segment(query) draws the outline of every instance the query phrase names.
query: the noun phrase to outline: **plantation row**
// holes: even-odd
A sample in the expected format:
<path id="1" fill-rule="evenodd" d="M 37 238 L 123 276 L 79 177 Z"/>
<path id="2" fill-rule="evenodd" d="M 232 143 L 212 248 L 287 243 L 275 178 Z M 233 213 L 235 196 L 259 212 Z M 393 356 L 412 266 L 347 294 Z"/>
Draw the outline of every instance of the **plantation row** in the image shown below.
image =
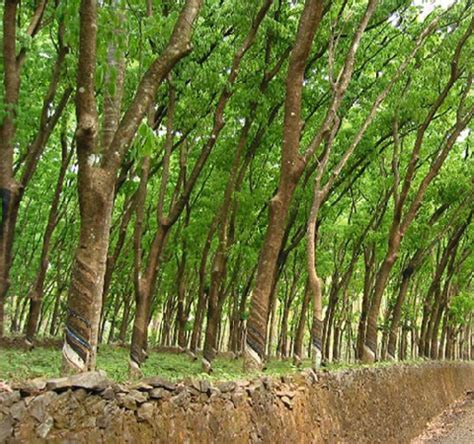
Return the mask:
<path id="1" fill-rule="evenodd" d="M 245 370 L 260 370 L 269 356 L 294 359 L 296 364 L 310 357 L 313 368 L 334 361 L 371 363 L 388 359 L 470 359 L 474 358 L 473 145 L 474 89 L 474 4 L 466 0 L 434 8 L 427 3 L 396 0 L 375 1 L 263 0 L 256 2 L 221 0 L 146 1 L 46 0 L 29 3 L 6 0 L 2 6 L 2 85 L 0 97 L 0 195 L 2 206 L 0 234 L 0 336 L 22 335 L 30 346 L 40 337 L 64 338 L 62 363 L 65 372 L 95 369 L 98 343 L 130 343 L 129 370 L 139 376 L 150 346 L 167 346 L 202 355 L 202 370 L 211 373 L 218 350 L 243 356 Z"/>

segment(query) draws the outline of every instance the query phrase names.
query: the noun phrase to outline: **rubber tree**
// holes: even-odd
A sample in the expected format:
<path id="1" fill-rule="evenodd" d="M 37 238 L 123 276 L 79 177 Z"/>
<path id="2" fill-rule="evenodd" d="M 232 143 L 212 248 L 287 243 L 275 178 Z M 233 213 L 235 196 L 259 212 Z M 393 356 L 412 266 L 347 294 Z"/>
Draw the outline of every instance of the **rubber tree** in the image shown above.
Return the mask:
<path id="1" fill-rule="evenodd" d="M 466 98 L 471 91 L 472 73 L 469 77 L 470 81 L 464 83 L 455 111 L 455 123 L 446 133 L 427 171 L 424 175 L 414 194 L 411 203 L 408 198 L 419 163 L 420 151 L 423 145 L 426 133 L 439 109 L 445 102 L 451 90 L 460 78 L 463 71 L 461 67 L 461 57 L 463 50 L 471 36 L 474 29 L 474 17 L 470 22 L 457 43 L 450 62 L 450 74 L 443 88 L 432 104 L 417 131 L 416 137 L 400 192 L 398 182 L 394 186 L 396 191 L 394 195 L 394 213 L 389 234 L 388 245 L 384 259 L 377 273 L 373 294 L 367 321 L 367 327 L 363 350 L 362 361 L 366 363 L 371 363 L 375 361 L 377 353 L 377 323 L 382 299 L 389 276 L 398 256 L 401 244 L 406 232 L 415 218 L 418 212 L 429 185 L 437 175 L 459 136 L 471 120 L 474 114 L 474 106 L 466 103 Z M 400 178 L 399 159 L 392 163 L 395 178 Z M 394 140 L 397 145 L 398 130 L 396 117 L 394 123 Z"/>
<path id="2" fill-rule="evenodd" d="M 17 119 L 21 111 L 19 100 L 22 84 L 22 71 L 29 49 L 25 43 L 19 41 L 19 26 L 20 2 L 16 0 L 6 0 L 3 12 L 3 34 L 2 38 L 3 76 L 2 108 L 4 115 L 0 122 L 0 195 L 2 214 L 0 225 L 0 337 L 4 335 L 5 301 L 10 285 L 10 272 L 12 264 L 12 253 L 19 209 L 26 189 L 36 169 L 42 154 L 67 104 L 72 91 L 70 87 L 65 87 L 59 100 L 56 100 L 62 76 L 62 69 L 68 49 L 63 42 L 64 26 L 63 18 L 58 18 L 57 56 L 51 68 L 52 73 L 44 96 L 35 134 L 23 153 L 16 160 L 14 155 L 17 132 Z M 48 2 L 44 0 L 37 4 L 27 26 L 23 33 L 27 38 L 34 39 L 43 28 L 43 18 Z"/>
<path id="3" fill-rule="evenodd" d="M 99 137 L 100 132 L 95 87 L 97 60 L 98 3 L 94 0 L 81 0 L 79 14 L 80 20 L 76 99 L 77 128 L 76 133 L 76 145 L 78 161 L 78 188 L 80 212 L 80 225 L 79 242 L 76 250 L 69 293 L 65 340 L 63 350 L 63 371 L 87 371 L 95 368 L 102 299 L 116 178 L 125 155 L 129 149 L 140 124 L 155 97 L 158 88 L 175 65 L 190 52 L 193 24 L 202 5 L 202 0 L 187 0 L 175 24 L 171 37 L 162 52 L 151 64 L 141 79 L 130 103 L 120 120 L 105 116 L 102 130 L 108 133 L 109 137 Z M 112 99 L 116 108 L 120 109 L 121 89 L 119 84 Z M 118 75 L 114 82 L 121 82 Z"/>
<path id="4" fill-rule="evenodd" d="M 331 190 L 336 180 L 361 141 L 368 128 L 373 121 L 381 106 L 395 84 L 405 72 L 407 68 L 426 39 L 433 29 L 434 22 L 423 30 L 417 40 L 413 49 L 408 56 L 400 65 L 385 87 L 377 96 L 372 104 L 369 112 L 356 134 L 352 142 L 331 171 L 328 179 L 323 183 L 323 177 L 325 173 L 336 135 L 339 129 L 339 122 L 335 125 L 327 140 L 323 157 L 317 167 L 313 193 L 313 200 L 310 213 L 307 232 L 308 272 L 310 285 L 314 296 L 313 309 L 314 309 L 312 334 L 313 354 L 312 358 L 313 368 L 317 368 L 321 365 L 323 324 L 322 313 L 322 285 L 316 269 L 316 248 L 315 235 L 316 225 L 321 207 Z M 353 41 L 353 46 L 357 47 L 370 17 L 370 8 L 361 21 Z M 339 82 L 333 81 L 334 95 L 341 94 L 337 91 L 340 87 Z M 345 66 L 353 64 L 350 60 L 346 60 Z M 337 78 L 343 78 L 341 73 Z"/>
<path id="5" fill-rule="evenodd" d="M 44 288 L 47 271 L 48 270 L 52 236 L 59 221 L 60 211 L 60 203 L 63 186 L 67 170 L 74 152 L 73 148 L 68 148 L 67 141 L 64 132 L 61 136 L 61 161 L 59 173 L 55 188 L 43 237 L 41 252 L 38 270 L 36 277 L 32 285 L 28 295 L 30 302 L 25 334 L 28 345 L 33 345 L 33 340 L 37 332 L 44 293 Z"/>
<path id="6" fill-rule="evenodd" d="M 247 370 L 262 368 L 265 353 L 267 321 L 270 297 L 276 269 L 278 256 L 283 238 L 286 218 L 297 183 L 304 169 L 304 162 L 299 153 L 301 130 L 300 120 L 304 74 L 307 61 L 315 34 L 323 15 L 324 1 L 306 0 L 300 19 L 296 39 L 290 54 L 286 85 L 286 93 L 284 115 L 284 129 L 281 164 L 279 183 L 277 192 L 269 204 L 269 219 L 264 242 L 260 255 L 255 284 L 251 300 L 250 314 L 247 324 L 247 331 L 244 360 L 244 365 Z"/>
<path id="7" fill-rule="evenodd" d="M 218 244 L 213 258 L 211 267 L 206 328 L 202 362 L 204 371 L 208 372 L 212 371 L 212 362 L 215 357 L 217 348 L 217 335 L 219 324 L 222 314 L 222 308 L 225 301 L 225 280 L 227 272 L 228 253 L 233 240 L 229 233 L 232 221 L 235 216 L 235 195 L 242 183 L 247 168 L 258 144 L 257 140 L 261 139 L 261 131 L 258 131 L 251 143 L 248 143 L 249 135 L 256 117 L 260 97 L 249 103 L 250 115 L 245 118 L 243 126 L 238 136 L 236 150 L 226 185 L 223 198 L 217 216 L 217 229 Z M 271 35 L 267 37 L 265 54 L 266 62 L 264 72 L 258 90 L 261 97 L 265 94 L 271 81 L 278 74 L 288 54 L 285 50 L 273 67 L 268 66 L 267 54 L 271 51 L 272 42 Z M 254 35 L 266 12 L 269 5 L 265 5 L 265 9 L 260 12 L 260 17 L 255 21 L 252 32 Z M 247 155 L 243 156 L 248 145 Z"/>
<path id="8" fill-rule="evenodd" d="M 188 177 L 182 177 L 185 182 L 184 186 L 178 182 L 175 187 L 175 198 L 171 203 L 167 212 L 164 211 L 164 199 L 168 184 L 169 172 L 170 150 L 166 153 L 163 169 L 163 176 L 160 186 L 160 196 L 156 207 L 157 227 L 150 250 L 143 265 L 139 267 L 144 269 L 136 285 L 137 312 L 139 310 L 140 316 L 135 318 L 133 330 L 129 366 L 131 374 L 139 374 L 141 365 L 146 357 L 148 323 L 150 318 L 151 300 L 155 291 L 160 262 L 169 236 L 170 230 L 178 220 L 189 201 L 190 197 L 210 155 L 213 150 L 226 123 L 224 118 L 226 106 L 233 94 L 232 88 L 236 82 L 242 60 L 254 42 L 260 25 L 272 3 L 272 0 L 264 0 L 243 42 L 234 55 L 225 85 L 219 95 L 213 117 L 212 129 Z"/>
<path id="9" fill-rule="evenodd" d="M 396 355 L 396 349 L 398 330 L 402 315 L 402 308 L 407 295 L 412 278 L 418 269 L 439 240 L 445 233 L 453 219 L 451 217 L 446 227 L 442 230 L 430 241 L 428 245 L 423 245 L 418 248 L 403 268 L 401 276 L 401 281 L 398 286 L 398 291 L 396 299 L 390 314 L 390 323 L 388 337 L 387 354 L 388 358 L 394 360 Z M 429 225 L 433 226 L 446 211 L 448 205 L 442 205 L 433 213 L 429 220 Z"/>

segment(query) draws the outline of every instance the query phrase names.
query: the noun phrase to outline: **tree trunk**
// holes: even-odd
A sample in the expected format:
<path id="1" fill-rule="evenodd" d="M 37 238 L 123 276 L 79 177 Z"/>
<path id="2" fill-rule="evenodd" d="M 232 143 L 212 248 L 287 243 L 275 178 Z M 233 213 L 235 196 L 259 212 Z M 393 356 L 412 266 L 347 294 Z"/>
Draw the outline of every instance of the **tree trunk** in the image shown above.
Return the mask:
<path id="1" fill-rule="evenodd" d="M 261 250 L 256 278 L 255 286 L 252 296 L 249 320 L 247 324 L 247 333 L 244 365 L 247 370 L 262 368 L 265 353 L 266 337 L 270 298 L 279 254 L 285 232 L 285 225 L 293 194 L 304 167 L 299 151 L 301 129 L 300 120 L 304 72 L 314 36 L 322 17 L 323 9 L 323 1 L 307 0 L 301 16 L 297 36 L 290 58 L 286 84 L 284 130 L 280 177 L 277 194 L 271 199 L 269 206 L 269 218 L 264 243 Z"/>
<path id="2" fill-rule="evenodd" d="M 196 353 L 199 343 L 206 304 L 206 300 L 208 296 L 209 289 L 206 283 L 206 273 L 207 261 L 214 233 L 216 229 L 218 217 L 216 216 L 212 221 L 204 246 L 202 253 L 199 270 L 199 279 L 198 300 L 195 312 L 195 316 L 190 345 L 190 349 L 192 353 Z"/>
<path id="3" fill-rule="evenodd" d="M 178 347 L 183 350 L 186 348 L 186 329 L 187 316 L 185 304 L 186 286 L 186 278 L 185 274 L 186 262 L 186 243 L 187 242 L 183 241 L 182 246 L 182 255 L 181 260 L 178 267 L 178 280 L 177 285 L 178 301 L 176 319 L 177 326 L 178 332 Z"/>
<path id="4" fill-rule="evenodd" d="M 294 356 L 294 364 L 300 367 L 303 356 L 303 342 L 308 308 L 311 294 L 308 282 L 306 283 L 300 315 L 299 317 L 295 335 L 293 352 Z"/>
<path id="5" fill-rule="evenodd" d="M 113 179 L 103 171 L 92 171 L 87 166 L 85 171 L 79 171 L 79 180 L 81 220 L 79 245 L 76 251 L 72 273 L 71 283 L 68 300 L 68 314 L 66 324 L 66 336 L 63 351 L 65 370 L 87 371 L 95 369 L 98 336 L 105 269 L 109 242 L 109 237 L 113 199 Z M 78 150 L 82 149 L 78 141 Z"/>
<path id="6" fill-rule="evenodd" d="M 14 214 L 14 204 L 19 194 L 19 189 L 13 177 L 13 160 L 15 129 L 16 105 L 18 101 L 20 82 L 16 53 L 16 39 L 17 7 L 19 3 L 17 0 L 9 0 L 5 2 L 3 16 L 3 71 L 4 95 L 3 99 L 6 113 L 0 125 L 0 195 L 2 211 L 2 218 L 0 228 L 0 338 L 4 335 L 5 300 L 10 284 L 9 278 L 12 256 L 11 251 L 14 221 L 11 219 Z"/>
<path id="7" fill-rule="evenodd" d="M 128 108 L 119 124 L 112 119 L 113 113 L 105 116 L 104 131 L 113 128 L 113 132 L 100 142 L 98 135 L 99 122 L 95 93 L 95 82 L 97 38 L 97 3 L 93 0 L 81 0 L 76 106 L 77 122 L 76 140 L 79 164 L 78 185 L 81 220 L 79 245 L 76 251 L 69 296 L 65 343 L 63 349 L 63 367 L 65 372 L 93 370 L 95 366 L 98 334 L 102 302 L 114 193 L 117 173 L 142 120 L 154 99 L 157 89 L 171 70 L 190 50 L 192 27 L 202 4 L 202 0 L 187 0 L 178 18 L 169 41 L 162 53 L 150 66 L 143 76 Z M 144 285 L 144 290 L 149 290 L 154 285 Z M 143 351 L 141 346 L 136 348 L 137 353 Z"/>
<path id="8" fill-rule="evenodd" d="M 377 350 L 377 343 L 378 317 L 382 300 L 382 298 L 389 275 L 397 256 L 401 239 L 399 233 L 397 232 L 390 234 L 390 245 L 386 256 L 377 274 L 372 301 L 368 312 L 366 333 L 365 338 L 365 342 L 363 348 L 362 361 L 365 363 L 371 363 L 375 361 Z"/>
<path id="9" fill-rule="evenodd" d="M 363 355 L 363 349 L 365 341 L 367 318 L 370 305 L 370 297 L 373 283 L 375 259 L 375 245 L 371 245 L 370 249 L 364 249 L 364 262 L 365 266 L 364 283 L 363 296 L 360 316 L 359 320 L 357 342 L 357 359 L 361 360 Z"/>
<path id="10" fill-rule="evenodd" d="M 333 362 L 337 362 L 340 360 L 341 352 L 340 348 L 342 345 L 342 331 L 340 327 L 335 325 L 334 329 L 333 348 L 333 354 L 332 358 Z"/>
<path id="11" fill-rule="evenodd" d="M 419 161 L 419 155 L 424 139 L 426 131 L 432 122 L 438 110 L 445 101 L 451 89 L 461 74 L 459 61 L 464 46 L 474 30 L 474 16 L 468 27 L 458 42 L 452 58 L 450 76 L 445 86 L 431 106 L 422 124 L 418 129 L 416 138 L 400 194 L 397 189 L 394 197 L 395 205 L 394 213 L 389 235 L 388 246 L 385 258 L 377 275 L 372 303 L 369 312 L 367 323 L 367 331 L 363 353 L 363 362 L 368 363 L 374 362 L 377 352 L 377 324 L 382 298 L 390 272 L 397 258 L 401 243 L 407 230 L 417 215 L 429 185 L 437 175 L 462 130 L 464 129 L 474 114 L 474 108 L 470 108 L 467 113 L 463 115 L 464 98 L 469 91 L 470 85 L 466 85 L 460 96 L 454 128 L 448 130 L 439 149 L 431 163 L 428 170 L 415 192 L 415 196 L 405 210 L 405 205 Z M 393 131 L 395 146 L 398 146 L 398 130 L 397 119 L 394 119 L 394 131 Z M 393 166 L 394 174 L 398 178 L 398 162 L 394 161 Z"/>
<path id="12" fill-rule="evenodd" d="M 394 359 L 396 351 L 396 346 L 397 338 L 403 305 L 408 291 L 409 285 L 413 275 L 426 256 L 432 249 L 439 235 L 433 239 L 433 240 L 427 248 L 419 247 L 402 272 L 402 279 L 397 297 L 392 311 L 389 332 L 389 339 L 387 349 L 388 354 L 390 358 Z M 432 225 L 442 216 L 447 208 L 447 205 L 442 205 L 434 212 L 429 221 L 429 224 Z"/>
<path id="13" fill-rule="evenodd" d="M 47 223 L 44 235 L 39 268 L 35 281 L 28 297 L 30 298 L 29 312 L 26 329 L 26 339 L 31 345 L 37 331 L 39 318 L 42 304 L 44 289 L 44 283 L 49 263 L 50 243 L 53 233 L 58 221 L 59 206 L 65 175 L 73 153 L 72 148 L 68 155 L 67 146 L 67 142 L 63 134 L 61 138 L 62 152 L 62 162 L 51 205 Z"/>
<path id="14" fill-rule="evenodd" d="M 130 356 L 130 367 L 132 372 L 139 372 L 139 367 L 144 361 L 147 355 L 148 324 L 150 316 L 151 301 L 154 293 L 154 287 L 151 283 L 156 284 L 156 274 L 158 267 L 158 262 L 161 256 L 167 240 L 168 227 L 162 225 L 158 230 L 151 248 L 150 254 L 155 260 L 149 262 L 146 275 L 139 280 L 138 290 L 135 291 L 136 297 L 136 312 L 133 325 Z"/>
<path id="15" fill-rule="evenodd" d="M 118 340 L 120 344 L 124 344 L 126 340 L 127 329 L 129 321 L 130 314 L 131 300 L 131 293 L 129 288 L 125 288 L 126 293 L 124 295 L 124 306 L 123 315 L 120 327 L 119 333 Z"/>

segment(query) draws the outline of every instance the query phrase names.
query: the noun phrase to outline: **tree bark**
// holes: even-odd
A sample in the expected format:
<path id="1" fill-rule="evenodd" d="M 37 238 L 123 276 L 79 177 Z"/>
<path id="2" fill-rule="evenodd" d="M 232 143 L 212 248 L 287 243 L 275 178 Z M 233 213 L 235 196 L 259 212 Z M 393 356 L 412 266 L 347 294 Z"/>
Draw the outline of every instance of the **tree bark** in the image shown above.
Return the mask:
<path id="1" fill-rule="evenodd" d="M 0 198 L 2 210 L 2 219 L 0 223 L 0 338 L 4 333 L 4 305 L 10 284 L 9 275 L 12 262 L 12 250 L 18 213 L 25 190 L 35 170 L 42 153 L 69 99 L 71 88 L 66 88 L 55 110 L 53 104 L 61 73 L 61 69 L 67 50 L 63 43 L 64 24 L 59 22 L 58 41 L 58 54 L 52 72 L 52 77 L 45 95 L 39 121 L 39 128 L 25 155 L 18 163 L 17 167 L 13 170 L 14 148 L 14 141 L 16 133 L 16 115 L 20 90 L 21 70 L 27 51 L 26 47 L 21 47 L 17 52 L 17 11 L 19 3 L 17 0 L 6 0 L 3 17 L 3 53 L 4 73 L 3 77 L 4 91 L 3 97 L 4 107 L 7 112 L 0 125 Z M 39 32 L 46 1 L 38 3 L 25 34 L 32 38 Z M 14 176 L 20 165 L 23 169 L 20 179 L 16 180 Z"/>
<path id="2" fill-rule="evenodd" d="M 285 231 L 285 225 L 293 194 L 304 167 L 299 151 L 301 130 L 300 120 L 304 72 L 316 30 L 319 26 L 323 13 L 323 2 L 316 0 L 307 0 L 301 16 L 297 36 L 290 57 L 286 85 L 284 128 L 280 178 L 277 193 L 271 200 L 269 206 L 269 219 L 264 243 L 261 249 L 255 284 L 251 301 L 250 315 L 247 326 L 244 366 L 247 370 L 258 369 L 262 368 L 265 351 L 269 301 L 278 258 Z"/>
<path id="3" fill-rule="evenodd" d="M 373 244 L 368 248 L 364 248 L 364 266 L 365 268 L 363 293 L 361 309 L 359 320 L 357 342 L 357 358 L 361 361 L 363 354 L 363 349 L 365 341 L 366 329 L 366 323 L 370 305 L 370 297 L 373 286 L 375 267 L 375 245 Z"/>
<path id="4" fill-rule="evenodd" d="M 199 271 L 199 278 L 198 299 L 195 311 L 195 316 L 190 345 L 190 349 L 191 353 L 195 354 L 199 346 L 202 327 L 207 299 L 209 290 L 206 281 L 206 272 L 207 262 L 212 241 L 215 230 L 216 231 L 218 215 L 212 220 L 201 256 Z"/>
<path id="5" fill-rule="evenodd" d="M 111 140 L 108 147 L 100 146 L 98 138 L 98 121 L 95 94 L 95 86 L 97 19 L 97 4 L 95 0 L 82 0 L 80 8 L 80 28 L 76 109 L 78 125 L 76 137 L 79 164 L 78 185 L 81 220 L 79 245 L 76 251 L 68 302 L 68 314 L 66 326 L 66 335 L 63 351 L 63 368 L 65 372 L 94 370 L 95 366 L 98 335 L 111 222 L 111 216 L 117 172 L 142 120 L 149 108 L 159 86 L 171 70 L 191 49 L 190 42 L 192 27 L 202 4 L 202 0 L 187 0 L 176 23 L 169 41 L 162 53 L 151 65 L 144 75 L 140 82 L 135 95 L 112 137 L 108 135 L 106 140 Z"/>
<path id="6" fill-rule="evenodd" d="M 305 286 L 303 300 L 301 305 L 301 309 L 295 334 L 293 351 L 294 359 L 294 364 L 300 367 L 303 356 L 303 343 L 308 307 L 309 305 L 311 292 L 310 291 L 309 283 L 307 282 Z"/>
<path id="7" fill-rule="evenodd" d="M 425 248 L 419 247 L 402 272 L 402 279 L 394 306 L 391 315 L 388 337 L 387 354 L 390 359 L 395 359 L 396 351 L 397 335 L 401 318 L 402 308 L 408 291 L 412 276 L 418 268 L 426 256 L 432 249 L 436 241 L 443 233 L 443 231 Z M 440 218 L 447 208 L 447 206 L 443 205 L 436 210 L 430 218 L 429 225 L 433 225 Z"/>
<path id="8" fill-rule="evenodd" d="M 61 165 L 50 209 L 46 228 L 43 237 L 43 241 L 39 269 L 36 277 L 28 296 L 30 300 L 26 331 L 26 339 L 31 345 L 38 328 L 38 323 L 42 304 L 44 289 L 44 284 L 49 263 L 50 247 L 51 239 L 55 228 L 58 222 L 59 206 L 65 175 L 73 153 L 73 148 L 68 152 L 65 135 L 61 135 L 62 158 Z"/>

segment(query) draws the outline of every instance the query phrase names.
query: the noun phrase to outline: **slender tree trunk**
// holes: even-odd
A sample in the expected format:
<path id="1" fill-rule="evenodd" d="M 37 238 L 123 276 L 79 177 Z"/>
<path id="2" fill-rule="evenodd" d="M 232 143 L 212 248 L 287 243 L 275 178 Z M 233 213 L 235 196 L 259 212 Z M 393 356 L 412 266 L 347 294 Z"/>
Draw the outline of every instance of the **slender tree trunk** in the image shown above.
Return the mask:
<path id="1" fill-rule="evenodd" d="M 235 356 L 239 352 L 238 347 L 239 339 L 239 320 L 240 316 L 239 309 L 239 301 L 238 292 L 235 286 L 232 291 L 232 301 L 230 309 L 230 315 L 229 336 L 228 349 L 234 353 Z"/>
<path id="2" fill-rule="evenodd" d="M 64 23 L 60 22 L 58 26 L 58 54 L 52 70 L 52 76 L 44 98 L 39 121 L 39 128 L 28 148 L 26 156 L 19 162 L 23 168 L 20 180 L 14 178 L 13 164 L 14 152 L 14 143 L 16 131 L 16 114 L 20 89 L 21 69 L 26 57 L 27 49 L 24 45 L 17 52 L 17 32 L 16 25 L 20 21 L 17 15 L 17 8 L 20 3 L 16 0 L 6 0 L 3 15 L 3 63 L 4 69 L 3 82 L 4 86 L 3 103 L 6 114 L 0 124 L 0 198 L 2 210 L 2 219 L 0 223 L 0 338 L 4 332 L 4 305 L 10 283 L 9 277 L 12 260 L 12 252 L 15 230 L 19 208 L 26 188 L 34 173 L 42 153 L 69 99 L 71 88 L 66 88 L 61 99 L 55 109 L 54 101 L 61 74 L 61 68 L 68 49 L 63 44 Z M 25 34 L 32 39 L 41 28 L 43 15 L 47 2 L 38 2 L 34 13 Z"/>
<path id="3" fill-rule="evenodd" d="M 152 296 L 154 293 L 154 284 L 152 287 L 151 282 L 156 283 L 155 274 L 158 268 L 158 260 L 161 256 L 168 237 L 168 227 L 162 225 L 158 230 L 151 248 L 150 255 L 157 259 L 149 263 L 145 277 L 140 279 L 138 290 L 135 291 L 136 297 L 136 312 L 133 326 L 131 344 L 131 359 L 130 364 L 132 372 L 139 373 L 139 367 L 144 361 L 147 355 L 148 324 L 149 320 Z"/>
<path id="4" fill-rule="evenodd" d="M 58 267 L 57 280 L 57 285 L 55 298 L 53 311 L 50 324 L 49 334 L 52 336 L 56 336 L 59 328 L 59 322 L 60 312 L 61 298 L 63 293 L 66 288 L 65 279 L 60 279 L 60 273 Z"/>
<path id="5" fill-rule="evenodd" d="M 463 328 L 463 342 L 462 359 L 466 361 L 470 359 L 470 343 L 469 343 L 471 335 L 472 319 L 472 312 Z"/>
<path id="6" fill-rule="evenodd" d="M 311 294 L 308 282 L 306 283 L 305 288 L 302 304 L 295 335 L 293 352 L 294 356 L 294 364 L 300 367 L 303 356 L 303 342 L 308 308 Z"/>
<path id="7" fill-rule="evenodd" d="M 127 204 L 128 205 L 124 208 L 124 212 L 118 232 L 117 240 L 112 254 L 108 253 L 106 264 L 106 269 L 104 279 L 104 286 L 102 300 L 102 311 L 104 310 L 107 296 L 109 291 L 115 266 L 126 240 L 127 229 L 131 218 L 135 208 L 135 201 L 136 195 L 134 195 Z"/>
<path id="8" fill-rule="evenodd" d="M 283 304 L 282 311 L 282 315 L 280 333 L 280 345 L 279 349 L 281 358 L 284 359 L 288 358 L 288 333 L 289 329 L 288 327 L 290 315 L 291 306 L 296 293 L 299 275 L 297 271 L 295 266 L 293 269 L 293 281 Z"/>
<path id="9" fill-rule="evenodd" d="M 340 348 L 342 344 L 342 332 L 340 327 L 335 325 L 334 329 L 333 348 L 333 354 L 332 358 L 333 362 L 338 362 L 340 358 L 341 354 L 341 352 Z"/>
<path id="10" fill-rule="evenodd" d="M 20 81 L 19 69 L 16 56 L 16 39 L 17 7 L 19 2 L 15 0 L 9 0 L 5 2 L 3 14 L 3 63 L 4 105 L 7 112 L 0 125 L 0 196 L 2 208 L 2 218 L 0 228 L 0 337 L 4 336 L 4 308 L 5 300 L 9 287 L 9 273 L 11 265 L 11 249 L 13 232 L 12 227 L 14 223 L 12 219 L 13 211 L 13 205 L 19 193 L 18 187 L 13 177 L 13 147 L 15 132 L 16 105 L 18 100 Z"/>
<path id="11" fill-rule="evenodd" d="M 286 84 L 284 130 L 280 177 L 277 194 L 271 199 L 269 206 L 269 219 L 265 239 L 261 251 L 255 285 L 251 301 L 250 315 L 247 325 L 247 334 L 245 352 L 245 369 L 261 369 L 265 355 L 266 335 L 270 297 L 279 254 L 285 232 L 285 225 L 293 194 L 304 167 L 299 151 L 301 129 L 300 120 L 304 73 L 314 36 L 323 14 L 323 1 L 307 0 L 302 14 L 296 39 L 290 58 Z"/>
<path id="12" fill-rule="evenodd" d="M 397 232 L 390 235 L 391 240 L 387 254 L 377 274 L 372 300 L 367 318 L 367 326 L 362 357 L 363 362 L 372 362 L 375 360 L 377 348 L 377 342 L 376 342 L 378 326 L 378 316 L 384 290 L 389 277 L 390 272 L 396 259 L 401 239 L 400 234 Z"/>
<path id="13" fill-rule="evenodd" d="M 413 273 L 413 269 L 408 267 L 402 272 L 402 280 L 394 307 L 388 333 L 389 337 L 387 348 L 387 354 L 390 359 L 395 359 L 396 347 L 399 326 L 401 318 L 403 304 L 409 287 L 411 274 Z"/>
<path id="14" fill-rule="evenodd" d="M 108 336 L 107 343 L 110 344 L 114 342 L 115 334 L 115 329 L 116 327 L 118 314 L 122 305 L 122 301 L 118 301 L 118 294 L 115 299 L 114 308 L 112 318 L 110 323 L 110 327 Z"/>
<path id="15" fill-rule="evenodd" d="M 323 349 L 323 361 L 330 361 L 330 341 L 335 314 L 338 297 L 340 289 L 339 288 L 339 278 L 337 273 L 333 273 L 332 279 L 331 280 L 332 284 L 330 289 L 328 305 L 326 309 L 326 313 L 324 318 L 322 343 Z"/>
<path id="16" fill-rule="evenodd" d="M 26 329 L 26 339 L 31 345 L 37 331 L 39 318 L 42 304 L 44 289 L 44 283 L 49 263 L 50 244 L 53 233 L 58 221 L 59 206 L 65 175 L 72 156 L 73 150 L 67 151 L 67 142 L 64 135 L 61 137 L 62 153 L 62 162 L 51 205 L 47 223 L 44 235 L 39 268 L 36 278 L 28 296 L 30 300 L 29 308 L 29 312 Z"/>
<path id="17" fill-rule="evenodd" d="M 190 345 L 190 349 L 193 354 L 196 353 L 198 347 L 204 316 L 206 301 L 209 290 L 206 281 L 206 273 L 207 261 L 214 233 L 216 229 L 217 225 L 218 216 L 216 216 L 211 223 L 204 246 L 201 258 L 199 270 L 199 279 L 198 300 L 195 312 L 195 316 Z"/>
<path id="18" fill-rule="evenodd" d="M 438 110 L 445 101 L 451 89 L 458 79 L 461 73 L 459 63 L 463 47 L 471 36 L 474 29 L 474 16 L 468 27 L 458 42 L 451 63 L 451 70 L 449 79 L 441 92 L 431 106 L 422 124 L 418 129 L 416 138 L 400 194 L 397 189 L 394 197 L 395 203 L 395 209 L 389 236 L 387 251 L 383 262 L 377 274 L 373 297 L 367 321 L 367 332 L 364 346 L 363 361 L 368 364 L 375 361 L 377 350 L 377 322 L 382 299 L 390 272 L 397 258 L 402 240 L 408 228 L 416 217 L 428 187 L 438 173 L 462 130 L 464 129 L 474 114 L 474 107 L 464 110 L 464 99 L 470 90 L 469 82 L 464 88 L 459 99 L 454 128 L 450 128 L 443 139 L 443 143 L 431 163 L 428 171 L 423 178 L 416 191 L 413 199 L 405 211 L 405 205 L 413 180 L 419 160 L 419 155 L 424 139 L 426 131 L 432 122 Z M 393 136 L 394 134 L 395 147 L 399 146 L 398 137 L 398 122 L 395 118 Z M 398 177 L 398 160 L 392 163 L 395 176 Z M 395 186 L 398 188 L 398 180 Z"/>
<path id="19" fill-rule="evenodd" d="M 231 241 L 229 234 L 229 226 L 231 221 L 232 199 L 237 183 L 240 163 L 243 152 L 247 142 L 247 138 L 251 125 L 251 120 L 247 119 L 241 131 L 233 163 L 231 168 L 217 222 L 218 226 L 218 246 L 213 260 L 211 274 L 211 280 L 208 301 L 208 311 L 206 333 L 203 354 L 203 369 L 207 372 L 211 371 L 212 362 L 215 356 L 215 338 L 217 327 L 221 317 L 221 313 L 218 307 L 223 305 L 225 297 L 224 287 L 227 270 L 227 261 L 228 251 Z"/>
<path id="20" fill-rule="evenodd" d="M 49 327 L 49 332 L 50 336 L 55 336 L 57 329 L 57 325 L 59 313 L 59 309 L 61 296 L 61 291 L 58 287 L 58 289 L 55 296 L 54 305 L 50 322 Z"/>
<path id="21" fill-rule="evenodd" d="M 373 283 L 375 259 L 375 245 L 372 245 L 369 250 L 368 248 L 364 249 L 364 261 L 365 265 L 364 286 L 361 310 L 359 321 L 357 343 L 357 358 L 362 360 L 364 341 L 365 343 L 366 328 L 367 318 L 370 305 L 370 297 Z"/>
<path id="22" fill-rule="evenodd" d="M 178 302 L 176 318 L 177 327 L 178 331 L 178 347 L 183 350 L 186 348 L 186 331 L 185 329 L 187 320 L 187 316 L 185 304 L 186 286 L 186 278 L 185 274 L 186 266 L 186 243 L 187 242 L 183 241 L 182 248 L 182 255 L 181 260 L 178 267 L 178 280 L 177 284 Z"/>
<path id="23" fill-rule="evenodd" d="M 127 329 L 129 321 L 130 316 L 131 300 L 131 296 L 129 288 L 126 288 L 124 296 L 124 306 L 123 315 L 120 327 L 119 333 L 118 340 L 120 344 L 124 344 L 126 340 Z"/>

